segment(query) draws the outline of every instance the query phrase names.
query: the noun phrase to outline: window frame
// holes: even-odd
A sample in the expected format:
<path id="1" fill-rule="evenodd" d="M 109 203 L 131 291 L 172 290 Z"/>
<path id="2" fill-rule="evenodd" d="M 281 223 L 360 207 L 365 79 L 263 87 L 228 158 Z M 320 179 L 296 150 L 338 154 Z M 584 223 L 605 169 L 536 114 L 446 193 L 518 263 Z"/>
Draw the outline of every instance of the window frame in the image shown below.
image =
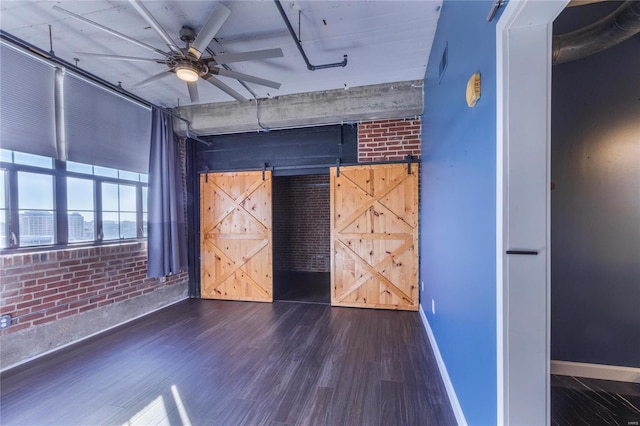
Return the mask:
<path id="1" fill-rule="evenodd" d="M 17 252 L 33 252 L 58 249 L 107 245 L 114 245 L 128 242 L 145 241 L 143 234 L 143 224 L 142 187 L 148 187 L 148 175 L 145 183 L 139 176 L 139 181 L 115 177 L 111 177 L 67 170 L 66 162 L 52 159 L 52 168 L 48 168 L 14 163 L 12 153 L 12 162 L 0 161 L 0 169 L 5 172 L 5 197 L 6 215 L 4 248 L 0 247 L 0 254 L 9 254 Z M 53 176 L 54 244 L 20 246 L 20 217 L 18 199 L 18 172 L 25 172 Z M 122 184 L 135 187 L 136 201 L 136 236 L 131 238 L 122 238 L 107 240 L 103 240 L 102 195 L 102 183 Z M 93 181 L 94 188 L 94 211 L 94 239 L 89 241 L 69 242 L 69 231 L 67 177 Z M 12 235 L 16 236 L 14 245 Z"/>

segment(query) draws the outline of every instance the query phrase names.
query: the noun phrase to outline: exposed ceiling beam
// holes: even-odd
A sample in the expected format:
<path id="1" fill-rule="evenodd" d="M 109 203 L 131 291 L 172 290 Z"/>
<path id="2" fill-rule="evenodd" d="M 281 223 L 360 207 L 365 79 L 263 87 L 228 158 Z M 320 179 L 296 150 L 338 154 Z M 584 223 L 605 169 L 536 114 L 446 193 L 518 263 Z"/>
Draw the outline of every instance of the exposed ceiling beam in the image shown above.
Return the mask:
<path id="1" fill-rule="evenodd" d="M 257 121 L 257 112 L 263 126 L 273 129 L 300 127 L 367 120 L 413 117 L 422 114 L 423 106 L 423 80 L 416 80 L 393 83 L 355 87 L 346 90 L 342 89 L 281 96 L 277 98 L 260 100 L 257 109 L 255 101 L 240 103 L 234 102 L 216 103 L 181 107 L 177 110 L 181 116 L 190 121 L 192 131 L 199 135 L 210 135 L 256 131 L 261 129 Z M 174 129 L 180 136 L 185 134 L 184 123 L 175 120 Z"/>

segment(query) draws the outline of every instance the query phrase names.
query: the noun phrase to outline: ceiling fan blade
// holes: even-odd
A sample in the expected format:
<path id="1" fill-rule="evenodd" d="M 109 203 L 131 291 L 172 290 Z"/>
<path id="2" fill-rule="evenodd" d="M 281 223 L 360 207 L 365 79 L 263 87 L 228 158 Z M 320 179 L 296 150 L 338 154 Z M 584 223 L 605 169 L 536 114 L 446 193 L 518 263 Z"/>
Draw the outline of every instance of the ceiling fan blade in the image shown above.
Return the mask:
<path id="1" fill-rule="evenodd" d="M 240 80 L 257 84 L 264 86 L 270 87 L 276 89 L 280 89 L 281 83 L 276 82 L 245 74 L 234 71 L 227 70 L 223 68 L 210 68 L 211 73 Z"/>
<path id="2" fill-rule="evenodd" d="M 109 28 L 76 14 L 54 5 L 52 9 L 65 13 L 75 19 L 85 23 L 122 39 L 130 42 L 139 46 L 155 52 L 162 55 L 166 57 L 170 56 L 169 54 L 163 51 L 145 43 L 132 38 L 126 35 Z"/>
<path id="3" fill-rule="evenodd" d="M 163 59 L 157 59 L 136 57 L 126 56 L 107 54 L 103 54 L 84 52 L 74 52 L 75 54 L 87 56 L 102 57 L 102 58 L 118 60 L 132 61 L 147 62 L 163 63 L 167 62 Z"/>
<path id="4" fill-rule="evenodd" d="M 227 85 L 222 82 L 211 74 L 204 75 L 202 78 L 226 93 L 240 102 L 248 102 L 244 97 Z"/>
<path id="5" fill-rule="evenodd" d="M 199 102 L 199 95 L 197 86 L 197 82 L 186 82 L 188 88 L 190 99 L 192 103 L 196 103 Z"/>
<path id="6" fill-rule="evenodd" d="M 277 48 L 273 49 L 269 49 L 245 52 L 237 53 L 231 53 L 214 56 L 211 60 L 218 64 L 227 64 L 237 62 L 257 60 L 273 58 L 284 57 L 282 50 L 283 49 Z"/>
<path id="7" fill-rule="evenodd" d="M 145 86 L 152 82 L 156 80 L 158 80 L 167 76 L 173 74 L 171 70 L 167 69 L 167 70 L 153 76 L 133 85 L 133 87 L 138 88 Z"/>
<path id="8" fill-rule="evenodd" d="M 183 55 L 183 53 L 179 47 L 175 43 L 171 38 L 168 33 L 164 30 L 158 22 L 141 2 L 140 0 L 128 0 L 136 10 L 147 22 L 163 39 L 170 49 L 176 53 Z"/>
<path id="9" fill-rule="evenodd" d="M 211 14 L 208 19 L 199 32 L 196 38 L 191 45 L 189 49 L 189 53 L 199 59 L 205 50 L 211 42 L 217 33 L 228 18 L 231 12 L 227 7 L 219 3 L 218 3 Z"/>

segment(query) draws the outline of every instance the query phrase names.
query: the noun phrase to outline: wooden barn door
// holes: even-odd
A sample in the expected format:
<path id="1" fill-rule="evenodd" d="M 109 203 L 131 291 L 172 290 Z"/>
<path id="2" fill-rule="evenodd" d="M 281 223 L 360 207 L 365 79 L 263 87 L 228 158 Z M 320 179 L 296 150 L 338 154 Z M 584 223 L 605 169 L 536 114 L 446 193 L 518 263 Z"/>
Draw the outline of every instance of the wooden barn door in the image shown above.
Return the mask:
<path id="1" fill-rule="evenodd" d="M 339 306 L 409 310 L 418 310 L 418 165 L 412 164 L 410 174 L 406 164 L 339 167 L 339 177 L 335 167 L 331 169 L 331 243 L 332 249 L 331 278 L 332 284 L 331 295 L 332 305 Z"/>
<path id="2" fill-rule="evenodd" d="M 273 300 L 272 281 L 271 171 L 262 172 L 252 172 L 212 173 L 201 176 L 201 298 L 270 302 Z"/>

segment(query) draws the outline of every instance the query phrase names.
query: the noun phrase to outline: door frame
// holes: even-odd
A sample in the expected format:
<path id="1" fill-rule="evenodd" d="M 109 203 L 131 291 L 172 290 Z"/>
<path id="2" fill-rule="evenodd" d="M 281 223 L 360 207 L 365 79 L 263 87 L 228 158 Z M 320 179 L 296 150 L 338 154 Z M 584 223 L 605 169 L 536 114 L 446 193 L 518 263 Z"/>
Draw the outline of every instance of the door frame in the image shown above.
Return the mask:
<path id="1" fill-rule="evenodd" d="M 552 23 L 568 2 L 564 0 L 550 2 L 531 0 L 511 1 L 507 5 L 496 26 L 497 135 L 496 158 L 496 233 L 497 355 L 497 424 L 529 423 L 550 425 L 550 169 Z M 543 241 L 539 253 L 535 262 L 524 265 L 505 254 L 505 250 L 519 248 L 508 246 L 514 243 L 513 234 L 531 234 L 530 228 L 541 233 L 537 236 Z M 510 167 L 510 160 L 532 153 L 537 154 L 528 158 L 526 170 L 520 170 Z M 526 269 L 546 278 L 522 285 L 521 276 Z M 532 211 L 513 211 L 508 207 L 515 202 L 534 207 Z M 517 185 L 525 180 L 533 187 L 533 191 L 524 191 Z M 526 330 L 526 336 L 522 337 L 521 330 Z"/>

